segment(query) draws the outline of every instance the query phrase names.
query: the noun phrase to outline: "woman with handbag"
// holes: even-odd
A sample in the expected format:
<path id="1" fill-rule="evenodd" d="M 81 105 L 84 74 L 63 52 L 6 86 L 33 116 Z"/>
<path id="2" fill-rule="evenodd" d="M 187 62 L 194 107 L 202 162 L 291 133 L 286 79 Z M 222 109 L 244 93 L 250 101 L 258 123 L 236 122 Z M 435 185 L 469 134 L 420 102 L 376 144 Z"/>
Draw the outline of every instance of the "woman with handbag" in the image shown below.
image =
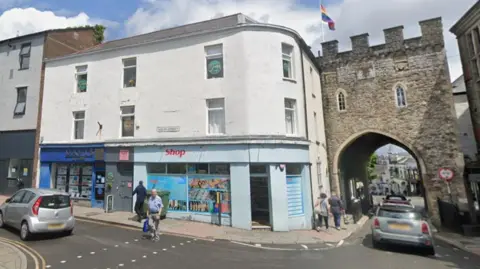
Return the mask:
<path id="1" fill-rule="evenodd" d="M 322 226 L 322 222 L 325 222 L 325 226 L 327 230 L 329 227 L 329 223 L 328 223 L 330 207 L 327 197 L 326 193 L 322 193 L 319 198 L 316 202 L 314 207 L 316 212 L 314 213 L 318 215 L 318 225 L 316 228 L 317 231 L 321 231 L 320 230 Z"/>

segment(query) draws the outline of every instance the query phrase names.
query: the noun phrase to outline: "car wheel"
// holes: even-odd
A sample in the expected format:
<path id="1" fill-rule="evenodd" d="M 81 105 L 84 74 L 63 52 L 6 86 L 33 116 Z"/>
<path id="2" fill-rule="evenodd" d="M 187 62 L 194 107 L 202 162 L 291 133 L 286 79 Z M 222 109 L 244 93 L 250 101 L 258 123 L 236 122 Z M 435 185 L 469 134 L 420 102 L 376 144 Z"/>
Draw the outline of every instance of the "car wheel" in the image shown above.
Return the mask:
<path id="1" fill-rule="evenodd" d="M 28 224 L 26 221 L 23 221 L 21 226 L 20 233 L 20 238 L 24 241 L 26 241 L 30 239 L 31 235 Z"/>
<path id="2" fill-rule="evenodd" d="M 0 212 L 0 228 L 3 228 L 4 226 L 4 221 L 3 214 L 4 213 Z"/>
<path id="3" fill-rule="evenodd" d="M 424 255 L 427 256 L 435 256 L 436 253 L 434 248 L 432 247 L 430 248 L 428 248 L 424 250 Z"/>
<path id="4" fill-rule="evenodd" d="M 65 236 L 69 236 L 73 235 L 74 231 L 74 229 L 70 229 L 72 230 L 68 230 L 65 232 Z"/>

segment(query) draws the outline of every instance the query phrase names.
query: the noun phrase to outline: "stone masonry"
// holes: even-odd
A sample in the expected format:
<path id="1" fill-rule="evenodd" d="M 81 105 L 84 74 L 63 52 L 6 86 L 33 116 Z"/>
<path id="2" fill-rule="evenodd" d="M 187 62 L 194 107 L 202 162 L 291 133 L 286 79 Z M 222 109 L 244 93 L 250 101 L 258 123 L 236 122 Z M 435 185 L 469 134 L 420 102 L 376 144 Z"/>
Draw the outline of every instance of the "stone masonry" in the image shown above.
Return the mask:
<path id="1" fill-rule="evenodd" d="M 439 179 L 438 172 L 439 168 L 450 168 L 456 173 L 451 184 L 451 197 L 455 200 L 466 197 L 463 179 L 463 158 L 459 145 L 450 78 L 443 37 L 443 28 L 441 18 L 435 18 L 419 22 L 422 36 L 405 40 L 402 25 L 384 30 L 385 44 L 374 46 L 369 45 L 368 33 L 351 37 L 352 51 L 338 52 L 338 41 L 334 40 L 322 44 L 322 56 L 318 60 L 322 68 L 323 97 L 331 186 L 332 190 L 341 192 L 348 188 L 345 179 L 341 175 L 351 169 L 358 172 L 357 178 L 366 180 L 366 171 L 357 170 L 359 164 L 365 168 L 369 156 L 379 147 L 389 143 L 397 144 L 413 154 L 418 162 L 425 190 L 428 209 L 434 223 L 439 224 L 439 216 L 437 198 L 450 199 L 447 189 L 447 184 Z M 406 95 L 406 107 L 398 107 L 396 101 L 396 86 L 402 87 Z M 338 96 L 340 92 L 344 94 L 346 102 L 346 110 L 340 111 L 338 104 Z M 363 141 L 356 149 L 352 150 L 353 145 L 359 140 Z M 348 159 L 348 154 L 358 157 Z"/>

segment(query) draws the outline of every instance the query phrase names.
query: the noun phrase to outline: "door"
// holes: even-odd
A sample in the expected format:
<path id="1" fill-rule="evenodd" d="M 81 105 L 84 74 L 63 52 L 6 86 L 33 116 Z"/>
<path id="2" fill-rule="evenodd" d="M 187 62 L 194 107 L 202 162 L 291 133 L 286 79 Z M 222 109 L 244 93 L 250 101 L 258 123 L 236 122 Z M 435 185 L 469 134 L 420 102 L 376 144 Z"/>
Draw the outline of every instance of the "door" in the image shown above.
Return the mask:
<path id="1" fill-rule="evenodd" d="M 133 189 L 133 163 L 117 163 L 115 168 L 116 174 L 114 177 L 113 188 L 114 198 L 113 211 L 119 211 L 132 212 L 132 207 L 133 199 L 132 195 Z"/>
<path id="2" fill-rule="evenodd" d="M 0 160 L 0 194 L 5 194 L 7 193 L 8 183 L 7 174 L 8 176 L 8 160 Z"/>
<path id="3" fill-rule="evenodd" d="M 49 189 L 51 188 L 50 184 L 51 186 L 50 180 L 51 182 L 51 165 L 48 163 L 41 163 L 40 173 L 40 177 L 39 188 L 44 189 Z"/>
<path id="4" fill-rule="evenodd" d="M 25 195 L 26 191 L 24 190 L 20 190 L 13 195 L 6 209 L 5 218 L 6 222 L 10 225 L 16 228 L 19 228 L 21 219 L 21 211 L 23 196 Z"/>
<path id="5" fill-rule="evenodd" d="M 33 164 L 33 160 L 31 160 L 25 159 L 21 161 L 21 165 L 20 169 L 19 178 L 20 178 L 22 183 L 23 183 L 23 188 L 31 188 L 32 186 L 32 174 Z"/>

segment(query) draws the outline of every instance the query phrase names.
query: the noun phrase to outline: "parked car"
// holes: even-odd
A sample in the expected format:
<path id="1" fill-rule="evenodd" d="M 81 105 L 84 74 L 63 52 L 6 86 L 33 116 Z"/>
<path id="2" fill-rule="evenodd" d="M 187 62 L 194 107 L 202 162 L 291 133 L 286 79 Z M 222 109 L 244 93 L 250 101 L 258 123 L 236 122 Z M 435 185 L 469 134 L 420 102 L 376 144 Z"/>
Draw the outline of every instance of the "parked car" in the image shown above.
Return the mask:
<path id="1" fill-rule="evenodd" d="M 392 195 L 387 195 L 386 197 L 382 199 L 382 201 L 380 205 L 393 204 L 400 204 L 413 206 L 410 199 L 407 199 L 407 197 L 403 195 L 399 194 L 390 194 Z"/>
<path id="2" fill-rule="evenodd" d="M 417 247 L 423 251 L 428 255 L 435 255 L 434 243 L 429 223 L 423 217 L 421 213 L 415 210 L 412 206 L 404 205 L 396 205 L 388 204 L 388 205 L 379 206 L 373 219 L 371 230 L 372 232 L 372 244 L 375 249 L 385 244 L 403 245 Z"/>
<path id="3" fill-rule="evenodd" d="M 57 190 L 39 189 L 28 188 L 19 190 L 9 198 L 0 207 L 0 228 L 6 225 L 14 228 L 20 230 L 20 238 L 23 240 L 28 240 L 32 234 L 43 233 L 64 233 L 68 235 L 72 234 L 75 224 L 75 219 L 73 215 L 73 205 L 68 193 L 62 192 Z"/>

